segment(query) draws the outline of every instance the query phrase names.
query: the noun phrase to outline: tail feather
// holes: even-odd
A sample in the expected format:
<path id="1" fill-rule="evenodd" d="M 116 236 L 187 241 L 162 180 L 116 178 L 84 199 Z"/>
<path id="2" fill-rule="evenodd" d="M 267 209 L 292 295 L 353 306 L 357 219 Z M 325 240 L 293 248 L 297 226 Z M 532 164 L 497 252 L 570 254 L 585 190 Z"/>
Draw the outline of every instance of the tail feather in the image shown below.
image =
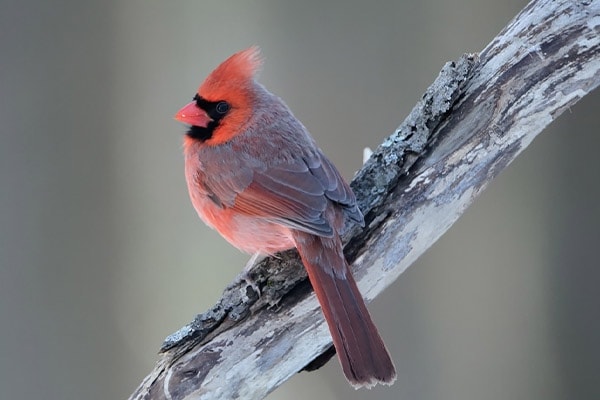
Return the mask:
<path id="1" fill-rule="evenodd" d="M 343 255 L 341 241 L 337 235 L 331 238 L 321 237 L 302 232 L 294 232 L 297 247 L 328 324 L 343 371 L 349 382 L 355 387 L 371 387 L 378 383 L 391 384 L 396 380 L 395 368 L 388 352 L 372 320 L 359 290 Z"/>

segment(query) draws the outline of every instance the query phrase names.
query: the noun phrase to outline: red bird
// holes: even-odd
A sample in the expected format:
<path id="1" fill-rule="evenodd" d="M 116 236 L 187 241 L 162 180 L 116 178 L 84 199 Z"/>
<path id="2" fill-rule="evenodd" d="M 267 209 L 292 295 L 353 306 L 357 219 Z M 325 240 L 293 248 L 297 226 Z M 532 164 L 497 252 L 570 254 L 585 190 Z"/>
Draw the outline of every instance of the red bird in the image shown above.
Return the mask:
<path id="1" fill-rule="evenodd" d="M 185 174 L 192 203 L 201 219 L 237 248 L 247 253 L 270 255 L 286 249 L 297 248 L 323 311 L 345 376 L 354 387 L 371 387 L 377 383 L 392 384 L 396 378 L 395 367 L 367 309 L 344 256 L 339 233 L 346 217 L 364 225 L 363 216 L 357 205 L 353 192 L 334 166 L 321 151 L 306 129 L 281 99 L 272 94 L 255 79 L 262 62 L 258 47 L 252 47 L 233 55 L 216 68 L 201 85 L 193 100 L 176 114 L 175 119 L 190 125 L 184 140 Z"/>

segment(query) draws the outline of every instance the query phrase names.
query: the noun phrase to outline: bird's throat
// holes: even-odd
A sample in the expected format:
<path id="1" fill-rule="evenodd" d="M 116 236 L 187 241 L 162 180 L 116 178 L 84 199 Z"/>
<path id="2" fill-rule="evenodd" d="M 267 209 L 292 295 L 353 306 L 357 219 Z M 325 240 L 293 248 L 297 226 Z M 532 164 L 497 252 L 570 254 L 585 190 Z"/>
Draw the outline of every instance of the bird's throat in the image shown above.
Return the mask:
<path id="1" fill-rule="evenodd" d="M 198 141 L 203 142 L 212 138 L 214 133 L 215 128 L 218 126 L 218 121 L 212 121 L 205 127 L 195 126 L 191 126 L 186 133 L 187 136 Z"/>

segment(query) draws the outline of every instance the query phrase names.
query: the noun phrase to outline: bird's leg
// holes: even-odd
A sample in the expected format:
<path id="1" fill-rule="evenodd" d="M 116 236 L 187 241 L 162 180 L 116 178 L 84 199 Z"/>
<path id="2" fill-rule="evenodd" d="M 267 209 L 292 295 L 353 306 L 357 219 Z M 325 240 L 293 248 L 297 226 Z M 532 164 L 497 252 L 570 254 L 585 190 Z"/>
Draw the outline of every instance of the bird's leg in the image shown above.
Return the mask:
<path id="1" fill-rule="evenodd" d="M 247 275 L 254 265 L 258 264 L 259 263 L 267 256 L 259 252 L 255 252 L 251 257 L 246 264 L 244 268 L 242 274 Z"/>

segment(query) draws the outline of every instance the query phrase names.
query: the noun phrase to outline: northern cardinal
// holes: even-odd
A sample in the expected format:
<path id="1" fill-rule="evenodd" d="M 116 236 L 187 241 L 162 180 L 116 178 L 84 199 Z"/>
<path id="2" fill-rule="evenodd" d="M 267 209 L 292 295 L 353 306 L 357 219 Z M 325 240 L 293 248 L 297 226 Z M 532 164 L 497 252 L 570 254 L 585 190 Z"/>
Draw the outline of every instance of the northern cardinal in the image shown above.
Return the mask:
<path id="1" fill-rule="evenodd" d="M 352 191 L 333 164 L 326 158 L 306 129 L 294 116 L 285 103 L 256 81 L 256 75 L 262 64 L 259 47 L 252 47 L 233 55 L 217 67 L 202 83 L 192 101 L 181 109 L 174 118 L 191 126 L 184 137 L 185 174 L 191 200 L 200 218 L 233 245 L 244 252 L 268 255 L 294 247 L 298 250 L 329 327 L 344 374 L 353 387 L 371 387 L 377 383 L 392 384 L 396 378 L 395 366 L 371 318 L 344 256 L 339 233 L 346 217 L 364 225 L 363 217 Z"/>

